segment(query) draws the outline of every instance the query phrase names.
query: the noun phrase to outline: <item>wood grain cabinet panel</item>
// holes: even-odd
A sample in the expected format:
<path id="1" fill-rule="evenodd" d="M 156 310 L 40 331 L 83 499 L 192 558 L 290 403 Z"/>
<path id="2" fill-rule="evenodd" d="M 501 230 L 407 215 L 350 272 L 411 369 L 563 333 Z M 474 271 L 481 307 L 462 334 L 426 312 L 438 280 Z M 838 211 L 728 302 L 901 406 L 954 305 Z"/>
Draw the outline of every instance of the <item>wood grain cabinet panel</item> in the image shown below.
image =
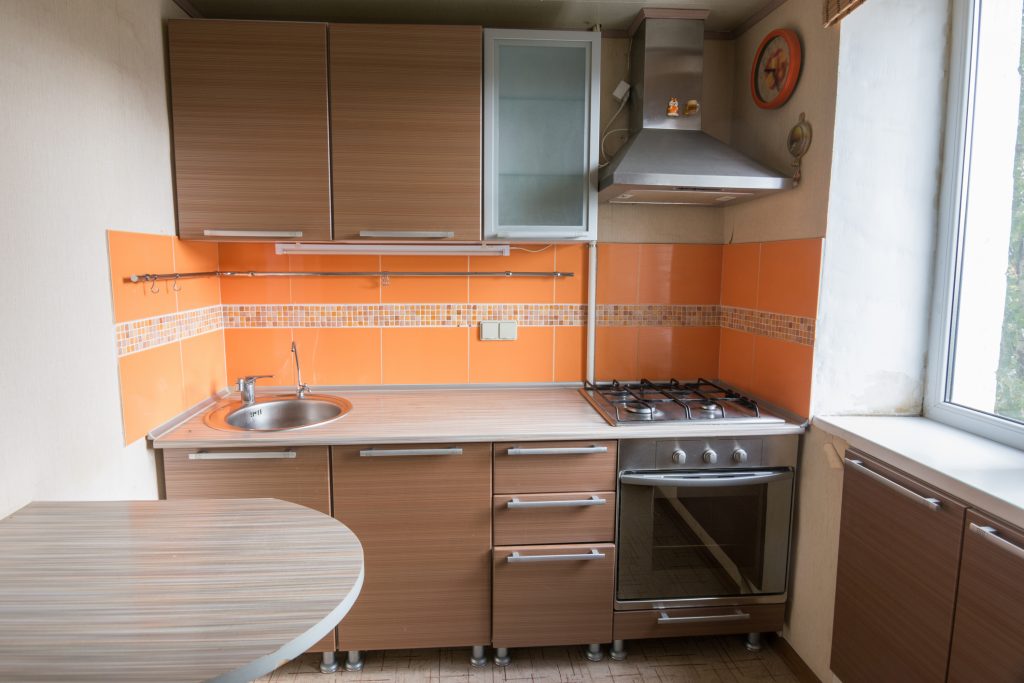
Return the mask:
<path id="1" fill-rule="evenodd" d="M 327 48 L 327 24 L 306 23 L 203 20 L 173 20 L 168 22 L 171 100 L 179 236 L 188 239 L 268 238 L 273 239 L 330 240 L 330 219 Z"/>
<path id="2" fill-rule="evenodd" d="M 845 464 L 831 661 L 831 669 L 844 683 L 915 682 L 937 682 L 945 679 L 952 626 L 965 507 L 944 495 L 850 449 Z"/>
<path id="3" fill-rule="evenodd" d="M 980 680 L 989 683 L 1010 683 L 1024 680 L 1024 561 L 1024 532 L 978 513 L 969 510 L 965 532 L 948 679 L 952 683 L 973 683 Z"/>
<path id="4" fill-rule="evenodd" d="M 610 642 L 612 635 L 613 597 L 615 545 L 598 544 L 508 546 L 496 547 L 493 554 L 493 646 L 498 647 L 519 647 Z M 537 555 L 560 558 L 548 561 L 528 561 Z M 580 559 L 592 555 L 597 559 Z"/>
<path id="5" fill-rule="evenodd" d="M 494 545 L 503 545 L 614 542 L 615 511 L 615 493 L 611 491 L 556 494 L 527 494 L 494 496 Z"/>
<path id="6" fill-rule="evenodd" d="M 481 148 L 482 32 L 481 27 L 347 24 L 330 25 L 332 163 L 334 208 L 334 240 L 374 237 L 373 232 L 393 233 L 394 237 L 417 237 L 401 233 L 425 231 L 424 239 L 451 232 L 450 240 L 479 240 L 481 236 Z"/>
<path id="7" fill-rule="evenodd" d="M 556 441 L 546 442 L 494 443 L 494 488 L 496 494 L 554 493 L 586 491 L 603 491 L 614 490 L 616 486 L 617 441 Z"/>
<path id="8" fill-rule="evenodd" d="M 335 517 L 354 531 L 364 547 L 365 583 L 357 601 L 338 629 L 339 647 L 344 650 L 363 650 L 453 647 L 490 643 L 491 444 L 420 444 L 396 446 L 379 445 L 333 447 Z"/>

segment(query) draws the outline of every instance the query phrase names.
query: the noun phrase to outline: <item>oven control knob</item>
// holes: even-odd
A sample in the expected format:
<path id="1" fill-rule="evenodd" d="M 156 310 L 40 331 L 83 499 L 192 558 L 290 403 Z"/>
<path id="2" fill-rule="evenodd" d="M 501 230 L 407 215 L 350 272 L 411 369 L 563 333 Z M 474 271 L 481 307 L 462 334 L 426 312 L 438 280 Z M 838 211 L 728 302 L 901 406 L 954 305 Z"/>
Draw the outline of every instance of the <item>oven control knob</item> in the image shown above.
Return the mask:
<path id="1" fill-rule="evenodd" d="M 709 464 L 713 464 L 717 463 L 718 457 L 717 453 L 711 448 L 707 448 L 703 453 L 703 459 L 704 463 Z"/>
<path id="2" fill-rule="evenodd" d="M 735 463 L 740 464 L 746 463 L 748 460 L 748 453 L 742 448 L 736 448 L 732 454 L 732 458 Z"/>
<path id="3" fill-rule="evenodd" d="M 673 463 L 680 465 L 685 464 L 687 459 L 687 455 L 685 451 L 681 449 L 675 449 L 672 455 L 672 459 Z"/>

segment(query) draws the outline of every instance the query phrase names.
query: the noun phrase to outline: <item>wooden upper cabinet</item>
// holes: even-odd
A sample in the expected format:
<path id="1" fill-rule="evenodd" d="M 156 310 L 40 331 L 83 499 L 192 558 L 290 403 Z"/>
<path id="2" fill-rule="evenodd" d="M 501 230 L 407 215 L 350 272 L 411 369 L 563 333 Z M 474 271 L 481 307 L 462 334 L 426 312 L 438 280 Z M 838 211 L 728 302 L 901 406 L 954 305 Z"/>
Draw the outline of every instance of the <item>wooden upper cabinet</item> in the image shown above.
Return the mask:
<path id="1" fill-rule="evenodd" d="M 329 27 L 334 236 L 336 240 L 387 238 L 471 240 L 481 239 L 481 130 L 482 28 L 463 26 L 358 25 L 340 24 Z"/>
<path id="2" fill-rule="evenodd" d="M 976 681 L 991 683 L 1010 683 L 1024 680 L 1024 622 L 1024 587 L 1021 580 L 1024 575 L 1024 532 L 970 510 L 967 516 L 948 679 L 952 683 L 972 683 Z"/>
<path id="3" fill-rule="evenodd" d="M 327 24 L 307 23 L 201 20 L 172 20 L 168 24 L 173 138 L 179 236 L 188 239 L 259 239 L 330 240 L 330 216 L 327 51 Z"/>
<path id="4" fill-rule="evenodd" d="M 890 682 L 911 683 L 942 682 L 945 678 L 953 619 L 965 508 L 952 499 L 855 452 L 846 451 L 831 658 L 831 670 L 845 683 L 871 683 Z"/>

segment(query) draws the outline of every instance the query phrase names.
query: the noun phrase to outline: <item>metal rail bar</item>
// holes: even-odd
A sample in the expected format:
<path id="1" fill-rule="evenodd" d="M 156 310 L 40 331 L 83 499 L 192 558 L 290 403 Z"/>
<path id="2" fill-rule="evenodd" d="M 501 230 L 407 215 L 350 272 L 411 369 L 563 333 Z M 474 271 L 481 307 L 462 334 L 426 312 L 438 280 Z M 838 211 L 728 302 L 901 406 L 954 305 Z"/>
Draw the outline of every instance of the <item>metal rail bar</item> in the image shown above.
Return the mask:
<path id="1" fill-rule="evenodd" d="M 134 274 L 124 279 L 128 282 L 148 282 L 222 276 L 231 277 L 378 277 L 382 278 L 403 277 L 544 277 L 558 278 L 575 277 L 573 272 L 557 271 L 545 272 L 505 271 L 435 272 L 426 272 L 404 271 L 395 272 L 385 271 L 349 272 L 341 271 L 303 271 L 299 272 L 263 271 L 204 271 L 206 272 L 147 274 Z"/>

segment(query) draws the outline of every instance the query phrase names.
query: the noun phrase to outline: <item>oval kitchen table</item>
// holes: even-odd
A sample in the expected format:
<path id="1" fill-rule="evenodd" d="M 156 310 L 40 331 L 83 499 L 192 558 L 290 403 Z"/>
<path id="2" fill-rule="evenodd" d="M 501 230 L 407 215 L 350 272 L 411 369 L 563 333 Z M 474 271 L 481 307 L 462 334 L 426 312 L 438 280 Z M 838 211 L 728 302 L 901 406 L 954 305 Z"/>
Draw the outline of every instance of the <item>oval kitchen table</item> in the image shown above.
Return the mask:
<path id="1" fill-rule="evenodd" d="M 274 499 L 122 502 L 35 502 L 0 520 L 0 681 L 219 681 L 249 681 L 267 673 L 307 650 L 335 627 L 355 601 L 363 582 L 363 556 L 360 542 L 345 525 L 312 509 Z"/>

